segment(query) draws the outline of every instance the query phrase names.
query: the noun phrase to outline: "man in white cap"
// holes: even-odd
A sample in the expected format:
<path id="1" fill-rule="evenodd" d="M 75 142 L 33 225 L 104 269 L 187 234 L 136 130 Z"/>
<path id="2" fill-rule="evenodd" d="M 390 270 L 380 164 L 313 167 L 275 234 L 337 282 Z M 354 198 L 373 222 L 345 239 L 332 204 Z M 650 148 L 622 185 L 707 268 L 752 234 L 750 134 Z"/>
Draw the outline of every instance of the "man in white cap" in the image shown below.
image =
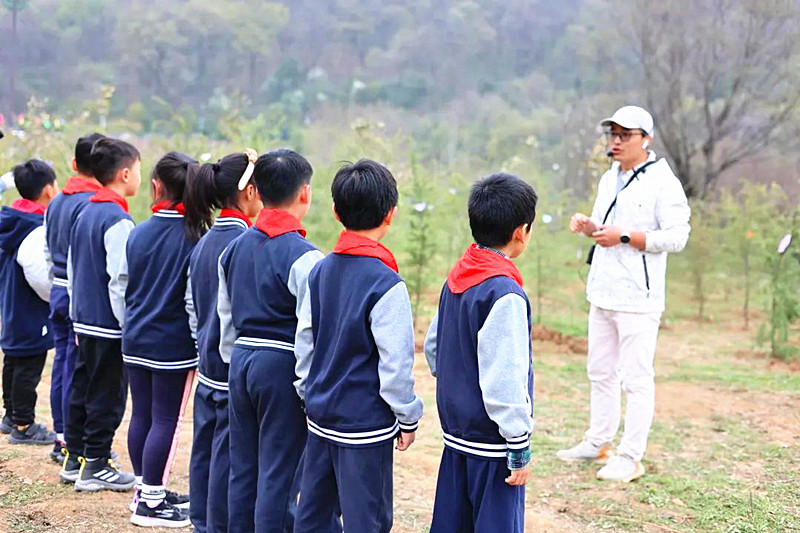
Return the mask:
<path id="1" fill-rule="evenodd" d="M 613 116 L 601 122 L 614 163 L 601 179 L 591 216 L 575 212 L 570 221 L 570 230 L 595 239 L 587 283 L 587 299 L 591 304 L 588 322 L 588 351 L 587 372 L 591 384 L 590 401 L 590 426 L 581 443 L 572 448 L 559 451 L 556 456 L 565 461 L 590 461 L 608 459 L 608 463 L 596 474 L 599 479 L 628 482 L 644 475 L 642 463 L 654 414 L 654 358 L 661 315 L 664 309 L 667 253 L 681 251 L 688 241 L 690 209 L 681 184 L 664 159 L 657 160 L 654 152 L 648 151 L 654 132 L 653 118 L 646 110 L 635 106 L 625 106 L 616 111 Z M 627 407 L 623 436 L 615 454 L 611 445 L 621 423 L 621 390 L 626 391 Z"/>

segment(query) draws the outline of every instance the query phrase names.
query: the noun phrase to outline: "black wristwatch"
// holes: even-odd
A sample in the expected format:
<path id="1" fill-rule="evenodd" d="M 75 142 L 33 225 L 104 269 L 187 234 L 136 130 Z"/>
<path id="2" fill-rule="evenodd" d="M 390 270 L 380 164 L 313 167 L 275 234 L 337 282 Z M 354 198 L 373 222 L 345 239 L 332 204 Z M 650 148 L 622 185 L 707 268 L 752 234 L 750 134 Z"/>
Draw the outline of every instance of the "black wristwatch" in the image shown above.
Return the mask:
<path id="1" fill-rule="evenodd" d="M 630 234 L 629 232 L 623 232 L 620 237 L 620 242 L 624 244 L 629 244 L 631 239 Z"/>

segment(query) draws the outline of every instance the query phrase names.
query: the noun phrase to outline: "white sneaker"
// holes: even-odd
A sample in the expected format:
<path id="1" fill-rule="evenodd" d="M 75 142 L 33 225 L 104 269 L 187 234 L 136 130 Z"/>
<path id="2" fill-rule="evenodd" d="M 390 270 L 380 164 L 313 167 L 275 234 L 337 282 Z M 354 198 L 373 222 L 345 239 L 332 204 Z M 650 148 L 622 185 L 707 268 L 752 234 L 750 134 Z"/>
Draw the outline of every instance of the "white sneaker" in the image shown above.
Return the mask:
<path id="1" fill-rule="evenodd" d="M 626 455 L 617 455 L 608 460 L 607 465 L 600 469 L 597 474 L 597 478 L 601 480 L 616 481 L 627 483 L 639 478 L 645 474 L 645 470 L 641 462 L 637 462 Z"/>
<path id="2" fill-rule="evenodd" d="M 607 459 L 613 455 L 611 444 L 605 444 L 600 446 L 596 446 L 585 440 L 571 448 L 558 451 L 556 454 L 559 459 L 569 462 L 586 461 L 594 461 Z"/>

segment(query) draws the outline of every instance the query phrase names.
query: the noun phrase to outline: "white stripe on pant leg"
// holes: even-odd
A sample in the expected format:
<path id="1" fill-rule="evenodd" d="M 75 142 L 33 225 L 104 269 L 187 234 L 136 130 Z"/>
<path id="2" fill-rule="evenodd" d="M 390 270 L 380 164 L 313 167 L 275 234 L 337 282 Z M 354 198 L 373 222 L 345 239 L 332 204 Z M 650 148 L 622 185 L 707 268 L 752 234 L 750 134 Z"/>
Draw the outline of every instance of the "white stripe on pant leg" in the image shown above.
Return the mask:
<path id="1" fill-rule="evenodd" d="M 618 354 L 619 338 L 616 324 L 613 319 L 614 312 L 602 309 L 592 305 L 588 316 L 588 340 L 587 375 L 590 381 L 590 423 L 584 437 L 589 442 L 597 446 L 607 444 L 613 440 L 619 428 L 621 417 L 621 389 L 617 370 L 619 359 Z"/>
<path id="2" fill-rule="evenodd" d="M 168 483 L 170 471 L 175 458 L 178 444 L 178 439 L 182 423 L 187 405 L 191 396 L 196 370 L 190 370 L 187 374 L 182 400 L 174 432 L 172 443 L 162 478 L 162 485 L 166 487 Z"/>
<path id="3" fill-rule="evenodd" d="M 626 408 L 624 433 L 617 451 L 631 457 L 636 461 L 640 461 L 644 455 L 654 415 L 655 396 L 654 371 L 654 360 L 661 313 L 618 313 L 616 318 L 620 334 L 620 373 L 622 381 L 622 388 L 626 393 Z"/>

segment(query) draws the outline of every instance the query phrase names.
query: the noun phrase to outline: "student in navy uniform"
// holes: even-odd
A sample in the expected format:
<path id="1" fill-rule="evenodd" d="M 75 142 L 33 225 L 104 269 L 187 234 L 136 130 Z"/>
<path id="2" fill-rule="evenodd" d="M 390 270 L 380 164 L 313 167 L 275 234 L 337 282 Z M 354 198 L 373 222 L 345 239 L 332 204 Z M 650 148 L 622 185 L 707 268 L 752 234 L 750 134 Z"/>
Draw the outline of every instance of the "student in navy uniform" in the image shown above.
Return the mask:
<path id="1" fill-rule="evenodd" d="M 75 335 L 69 315 L 69 295 L 67 289 L 67 259 L 70 233 L 77 217 L 89 201 L 90 197 L 103 187 L 95 178 L 90 166 L 90 155 L 94 143 L 104 136 L 93 132 L 77 140 L 72 166 L 77 175 L 70 177 L 60 194 L 55 197 L 45 212 L 46 255 L 50 269 L 52 285 L 50 299 L 50 318 L 52 325 L 55 348 L 51 377 L 50 400 L 54 427 L 57 437 L 51 458 L 61 465 L 64 457 L 64 421 L 68 412 L 70 386 L 78 351 Z"/>
<path id="2" fill-rule="evenodd" d="M 54 347 L 49 320 L 50 284 L 44 252 L 43 214 L 47 205 L 59 191 L 55 173 L 45 162 L 35 159 L 14 167 L 13 173 L 16 186 L 22 198 L 0 211 L 0 314 L 2 321 L 0 343 L 3 353 L 2 387 L 5 412 L 2 431 L 10 434 L 9 441 L 13 444 L 52 444 L 56 434 L 35 421 L 36 388 L 39 383 L 48 350 Z"/>
<path id="3" fill-rule="evenodd" d="M 340 168 L 331 185 L 335 217 L 346 227 L 332 253 L 313 268 L 302 304 L 295 343 L 297 383 L 296 388 L 306 407 L 309 431 L 295 533 L 320 531 L 328 514 L 341 505 L 344 529 L 349 532 L 390 532 L 393 518 L 393 440 L 398 439 L 397 449 L 404 452 L 412 443 L 424 407 L 415 393 L 412 369 L 414 358 L 414 337 L 408 292 L 392 253 L 378 242 L 384 237 L 395 215 L 398 196 L 395 180 L 387 168 L 373 161 L 363 160 Z"/>
<path id="4" fill-rule="evenodd" d="M 538 197 L 533 188 L 517 177 L 501 173 L 480 180 L 473 186 L 469 201 L 469 221 L 475 243 L 471 245 L 451 271 L 442 290 L 438 309 L 425 340 L 425 352 L 433 374 L 437 377 L 437 405 L 443 432 L 444 448 L 438 479 L 431 532 L 487 532 L 522 533 L 524 529 L 524 498 L 530 458 L 529 438 L 533 427 L 532 409 L 533 379 L 530 345 L 530 306 L 522 285 L 522 277 L 511 259 L 523 253 L 530 240 Z"/>
<path id="5" fill-rule="evenodd" d="M 310 208 L 312 167 L 302 156 L 290 150 L 277 150 L 260 156 L 252 170 L 255 183 L 265 208 L 259 214 L 255 225 L 230 244 L 220 258 L 218 305 L 221 330 L 220 354 L 223 360 L 230 363 L 229 385 L 230 445 L 231 465 L 229 491 L 229 532 L 291 532 L 294 524 L 293 507 L 298 488 L 293 482 L 306 438 L 305 417 L 299 400 L 293 391 L 294 371 L 294 341 L 299 305 L 305 290 L 308 272 L 324 255 L 305 238 L 306 232 L 301 222 Z"/>
<path id="6" fill-rule="evenodd" d="M 127 379 L 122 360 L 121 343 L 125 303 L 124 299 L 128 276 L 125 247 L 134 223 L 128 212 L 127 197 L 135 195 L 141 183 L 141 162 L 138 149 L 123 141 L 102 137 L 92 148 L 90 165 L 96 178 L 103 186 L 90 200 L 78 217 L 71 232 L 67 266 L 68 288 L 70 292 L 70 317 L 77 335 L 78 353 L 69 398 L 69 409 L 65 427 L 66 455 L 60 474 L 62 482 L 74 482 L 75 491 L 121 490 L 130 490 L 135 484 L 134 475 L 121 471 L 111 457 L 111 446 L 115 432 L 121 422 L 127 397 Z"/>
<path id="7" fill-rule="evenodd" d="M 205 228 L 200 222 L 185 217 L 184 195 L 189 174 L 196 172 L 197 161 L 183 153 L 169 152 L 159 160 L 152 172 L 151 183 L 153 216 L 132 230 L 127 243 L 128 284 L 125 296 L 125 325 L 122 338 L 122 357 L 127 369 L 133 407 L 128 432 L 128 448 L 137 484 L 131 507 L 131 522 L 136 525 L 150 527 L 184 527 L 189 525 L 188 513 L 189 497 L 166 490 L 170 468 L 176 452 L 177 436 L 190 395 L 198 359 L 193 331 L 196 321 L 189 282 L 189 257 Z"/>
<path id="8" fill-rule="evenodd" d="M 226 532 L 228 527 L 228 479 L 230 471 L 228 413 L 228 366 L 219 355 L 220 325 L 217 309 L 217 297 L 219 285 L 218 270 L 219 258 L 228 244 L 252 226 L 251 218 L 257 216 L 263 206 L 252 179 L 245 175 L 249 161 L 248 155 L 244 153 L 229 154 L 216 163 L 203 165 L 195 178 L 187 183 L 186 216 L 211 229 L 199 241 L 190 258 L 190 279 L 192 296 L 197 319 L 197 341 L 199 358 L 198 383 L 194 399 L 194 435 L 190 464 L 190 519 L 197 533 Z M 211 219 L 215 209 L 221 209 L 215 221 Z"/>

